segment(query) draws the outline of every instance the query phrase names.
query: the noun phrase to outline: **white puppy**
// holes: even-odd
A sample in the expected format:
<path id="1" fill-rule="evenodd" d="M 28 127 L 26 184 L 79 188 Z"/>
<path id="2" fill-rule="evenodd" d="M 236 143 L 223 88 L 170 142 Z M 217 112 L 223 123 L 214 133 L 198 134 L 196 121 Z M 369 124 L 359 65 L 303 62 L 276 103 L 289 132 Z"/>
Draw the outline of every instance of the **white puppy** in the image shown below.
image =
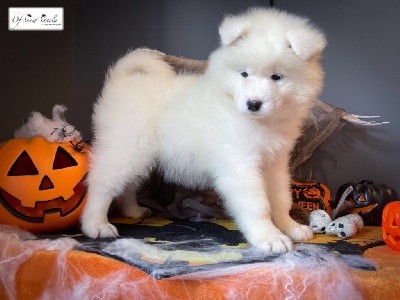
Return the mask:
<path id="1" fill-rule="evenodd" d="M 324 35 L 304 19 L 275 10 L 253 9 L 241 15 L 226 17 L 219 28 L 221 46 L 210 55 L 208 68 L 202 76 L 175 73 L 163 59 L 162 53 L 145 49 L 136 50 L 123 57 L 109 71 L 102 93 L 94 107 L 93 123 L 95 135 L 88 178 L 89 196 L 82 218 L 82 229 L 85 234 L 92 238 L 118 235 L 116 228 L 108 222 L 107 214 L 111 201 L 119 195 L 124 216 L 138 217 L 146 211 L 137 205 L 135 193 L 143 179 L 156 167 L 163 172 L 165 179 L 192 188 L 214 187 L 224 200 L 225 205 L 249 243 L 267 252 L 281 253 L 292 249 L 292 240 L 299 241 L 310 239 L 312 235 L 311 228 L 298 224 L 288 215 L 292 204 L 288 165 L 291 151 L 299 135 L 302 123 L 321 89 L 323 81 L 323 72 L 319 62 L 321 53 L 326 43 Z"/>

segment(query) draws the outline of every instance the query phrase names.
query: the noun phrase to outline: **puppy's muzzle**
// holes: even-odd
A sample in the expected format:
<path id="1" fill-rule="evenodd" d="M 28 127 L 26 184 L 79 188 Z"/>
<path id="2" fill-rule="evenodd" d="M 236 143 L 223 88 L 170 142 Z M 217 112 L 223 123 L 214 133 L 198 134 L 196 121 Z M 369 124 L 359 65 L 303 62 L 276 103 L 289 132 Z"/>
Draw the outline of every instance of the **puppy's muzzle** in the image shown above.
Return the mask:
<path id="1" fill-rule="evenodd" d="M 254 112 L 255 112 L 259 111 L 262 105 L 262 101 L 258 100 L 251 100 L 247 101 L 247 106 L 249 111 Z"/>

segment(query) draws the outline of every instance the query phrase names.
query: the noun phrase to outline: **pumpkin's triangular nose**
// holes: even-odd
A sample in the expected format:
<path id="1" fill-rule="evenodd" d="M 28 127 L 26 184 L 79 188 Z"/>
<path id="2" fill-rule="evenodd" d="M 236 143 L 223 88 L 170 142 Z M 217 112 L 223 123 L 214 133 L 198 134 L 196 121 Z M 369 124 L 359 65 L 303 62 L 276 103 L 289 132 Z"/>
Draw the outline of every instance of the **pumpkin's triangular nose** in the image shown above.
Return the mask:
<path id="1" fill-rule="evenodd" d="M 39 190 L 44 190 L 53 189 L 54 187 L 53 183 L 52 182 L 48 176 L 46 174 L 43 178 L 39 187 Z"/>

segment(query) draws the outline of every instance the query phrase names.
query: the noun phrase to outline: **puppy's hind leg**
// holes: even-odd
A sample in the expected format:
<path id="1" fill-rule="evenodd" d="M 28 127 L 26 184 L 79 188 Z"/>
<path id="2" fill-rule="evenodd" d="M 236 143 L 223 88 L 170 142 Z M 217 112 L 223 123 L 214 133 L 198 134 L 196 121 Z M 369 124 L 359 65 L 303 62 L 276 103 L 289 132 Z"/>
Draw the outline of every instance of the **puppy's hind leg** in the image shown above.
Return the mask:
<path id="1" fill-rule="evenodd" d="M 115 133 L 110 140 L 101 138 L 96 140 L 91 154 L 91 163 L 88 178 L 88 198 L 81 218 L 82 226 L 82 231 L 88 236 L 92 238 L 117 236 L 118 232 L 114 225 L 110 224 L 107 216 L 110 205 L 114 199 L 122 194 L 128 183 L 134 182 L 136 189 L 141 179 L 147 176 L 154 163 L 156 145 L 152 135 L 142 135 L 134 137 L 123 133 L 121 130 Z M 127 140 L 132 142 L 127 143 Z M 136 208 L 134 204 L 133 209 Z"/>
<path id="2" fill-rule="evenodd" d="M 151 214 L 151 210 L 148 208 L 140 206 L 137 201 L 137 183 L 133 182 L 128 184 L 125 190 L 121 196 L 116 200 L 117 204 L 117 208 L 119 209 L 120 213 L 123 217 L 138 219 L 147 216 Z"/>

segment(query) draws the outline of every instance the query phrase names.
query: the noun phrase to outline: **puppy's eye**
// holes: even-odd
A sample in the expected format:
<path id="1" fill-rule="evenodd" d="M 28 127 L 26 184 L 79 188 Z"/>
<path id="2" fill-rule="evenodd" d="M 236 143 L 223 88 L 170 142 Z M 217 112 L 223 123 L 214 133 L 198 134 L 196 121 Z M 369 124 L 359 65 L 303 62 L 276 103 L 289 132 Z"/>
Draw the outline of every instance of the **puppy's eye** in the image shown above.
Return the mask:
<path id="1" fill-rule="evenodd" d="M 274 74 L 272 76 L 271 74 L 271 79 L 275 81 L 280 81 L 278 80 L 282 79 L 283 76 L 282 75 Z"/>
<path id="2" fill-rule="evenodd" d="M 247 78 L 249 74 L 246 72 L 244 71 L 240 73 L 242 77 L 246 78 L 246 76 Z"/>

